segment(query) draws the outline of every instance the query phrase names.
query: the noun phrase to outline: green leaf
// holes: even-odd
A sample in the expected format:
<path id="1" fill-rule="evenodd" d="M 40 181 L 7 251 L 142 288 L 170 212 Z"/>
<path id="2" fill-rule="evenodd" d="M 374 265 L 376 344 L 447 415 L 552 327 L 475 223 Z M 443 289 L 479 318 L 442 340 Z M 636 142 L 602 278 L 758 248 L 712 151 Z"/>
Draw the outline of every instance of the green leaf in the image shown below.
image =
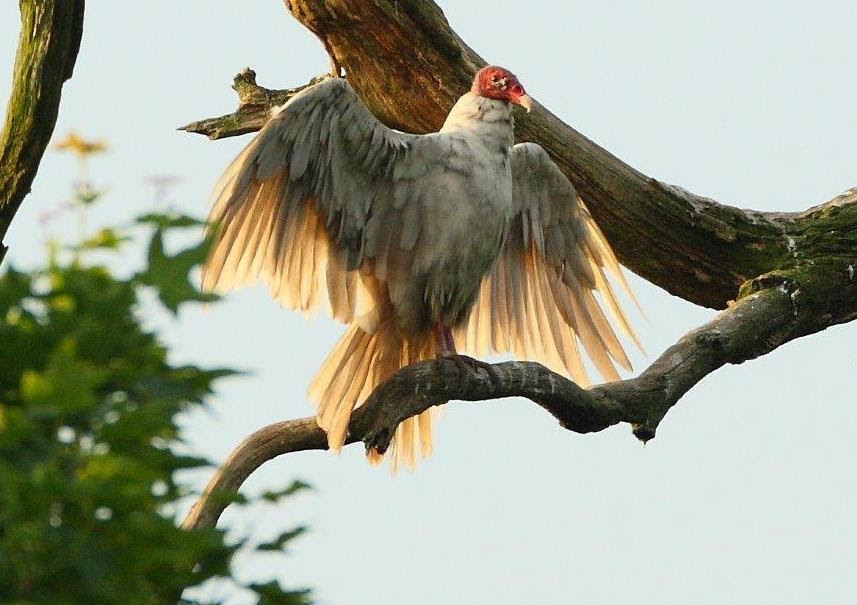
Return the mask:
<path id="1" fill-rule="evenodd" d="M 154 287 L 158 292 L 161 302 L 176 315 L 181 303 L 193 301 L 198 302 L 211 302 L 218 299 L 216 295 L 202 292 L 191 283 L 189 274 L 192 269 L 205 261 L 209 248 L 208 240 L 187 248 L 171 256 L 165 252 L 163 240 L 163 229 L 159 228 L 152 235 L 148 252 L 148 266 L 145 271 L 136 275 L 136 279 L 139 283 Z"/>
<path id="2" fill-rule="evenodd" d="M 132 241 L 130 237 L 121 234 L 117 230 L 110 228 L 103 228 L 74 248 L 80 250 L 90 250 L 99 249 L 118 250 L 122 244 Z"/>
<path id="3" fill-rule="evenodd" d="M 257 550 L 262 551 L 282 552 L 285 548 L 288 542 L 299 536 L 305 532 L 306 528 L 302 526 L 299 526 L 291 530 L 286 531 L 277 536 L 275 539 L 268 542 L 262 543 L 257 546 Z"/>
<path id="4" fill-rule="evenodd" d="M 276 503 L 282 499 L 293 495 L 299 492 L 313 489 L 310 485 L 302 481 L 296 480 L 290 485 L 282 490 L 268 491 L 265 492 L 260 495 L 260 499 L 269 502 Z"/>
<path id="5" fill-rule="evenodd" d="M 247 588 L 256 591 L 260 598 L 257 605 L 304 605 L 310 602 L 309 597 L 309 592 L 305 590 L 295 591 L 290 591 L 284 590 L 275 580 L 265 584 L 252 584 Z"/>
<path id="6" fill-rule="evenodd" d="M 104 382 L 108 374 L 106 370 L 98 368 L 78 357 L 76 343 L 71 339 L 65 339 L 49 357 L 45 371 L 26 370 L 21 377 L 20 391 L 23 400 L 39 415 L 56 416 L 72 413 L 92 407 L 96 401 L 95 389 Z"/>
<path id="7" fill-rule="evenodd" d="M 172 228 L 184 228 L 202 226 L 206 224 L 204 221 L 185 215 L 177 213 L 148 213 L 137 218 L 137 223 L 151 225 L 160 230 L 164 230 Z"/>
<path id="8" fill-rule="evenodd" d="M 34 276 L 16 270 L 7 260 L 5 266 L 5 272 L 0 279 L 0 321 L 2 321 L 11 307 L 16 307 L 20 304 L 21 300 L 30 295 L 32 282 Z"/>

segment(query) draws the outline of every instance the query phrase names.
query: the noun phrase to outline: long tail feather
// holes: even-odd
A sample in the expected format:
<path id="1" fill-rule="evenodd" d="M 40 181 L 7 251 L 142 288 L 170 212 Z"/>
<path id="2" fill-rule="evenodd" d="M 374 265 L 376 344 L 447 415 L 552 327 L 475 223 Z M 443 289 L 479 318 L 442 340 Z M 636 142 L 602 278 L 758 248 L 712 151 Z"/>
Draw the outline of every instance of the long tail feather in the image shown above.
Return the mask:
<path id="1" fill-rule="evenodd" d="M 430 338 L 422 337 L 405 340 L 391 322 L 384 322 L 373 332 L 368 332 L 357 324 L 352 324 L 338 342 L 314 378 L 309 389 L 310 398 L 317 403 L 317 424 L 327 432 L 329 448 L 337 453 L 347 440 L 349 423 L 353 410 L 362 405 L 371 392 L 404 365 L 435 356 L 435 345 Z M 390 447 L 393 471 L 403 466 L 413 470 L 419 457 L 427 457 L 432 451 L 432 420 L 433 410 L 429 409 L 417 416 L 404 420 L 397 429 Z M 379 463 L 384 457 L 370 450 L 367 455 L 371 463 Z"/>

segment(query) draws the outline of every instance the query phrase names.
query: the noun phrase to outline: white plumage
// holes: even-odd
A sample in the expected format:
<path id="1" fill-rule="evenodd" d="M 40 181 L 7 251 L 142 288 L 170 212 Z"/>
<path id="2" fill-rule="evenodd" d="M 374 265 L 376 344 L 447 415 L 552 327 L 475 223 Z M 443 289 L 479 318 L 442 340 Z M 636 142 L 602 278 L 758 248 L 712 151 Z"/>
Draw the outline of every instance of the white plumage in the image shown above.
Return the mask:
<path id="1" fill-rule="evenodd" d="M 414 135 L 394 131 L 381 124 L 365 107 L 344 79 L 330 79 L 305 90 L 280 109 L 229 167 L 217 185 L 211 223 L 217 227 L 215 245 L 203 273 L 203 288 L 221 291 L 263 280 L 277 300 L 294 310 L 311 311 L 321 304 L 349 327 L 311 384 L 310 395 L 318 405 L 318 424 L 327 431 L 330 447 L 337 451 L 345 441 L 351 412 L 379 384 L 403 366 L 438 354 L 454 354 L 451 330 L 465 351 L 479 355 L 510 351 L 521 358 L 537 360 L 588 385 L 578 346 L 579 342 L 605 379 L 617 379 L 616 365 L 629 369 L 629 360 L 593 292 L 598 291 L 622 331 L 637 341 L 605 275 L 606 268 L 627 290 L 618 262 L 572 186 L 541 147 L 532 143 L 513 145 L 512 103 L 529 105 L 529 98 L 512 73 L 492 66 L 477 73 L 473 89 L 458 100 L 439 133 Z M 431 410 L 401 423 L 393 442 L 394 463 L 414 464 L 417 444 L 424 456 L 431 451 L 431 414 Z"/>

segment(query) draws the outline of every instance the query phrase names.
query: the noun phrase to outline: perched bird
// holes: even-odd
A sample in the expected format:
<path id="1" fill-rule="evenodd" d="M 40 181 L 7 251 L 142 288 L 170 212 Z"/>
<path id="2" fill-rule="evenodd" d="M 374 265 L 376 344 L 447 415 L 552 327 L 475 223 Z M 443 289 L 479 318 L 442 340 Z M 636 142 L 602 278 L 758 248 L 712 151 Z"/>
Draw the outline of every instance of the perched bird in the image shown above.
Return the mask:
<path id="1" fill-rule="evenodd" d="M 637 341 L 604 271 L 608 270 L 625 290 L 627 286 L 616 258 L 573 187 L 541 147 L 531 143 L 513 145 L 513 104 L 530 110 L 533 102 L 515 75 L 503 68 L 491 65 L 477 72 L 471 89 L 456 102 L 439 133 L 410 135 L 387 128 L 369 112 L 345 79 L 329 79 L 302 91 L 274 113 L 272 118 L 226 170 L 216 187 L 210 220 L 215 229 L 213 249 L 203 271 L 203 288 L 220 292 L 261 280 L 267 283 L 274 298 L 289 308 L 309 312 L 324 304 L 348 328 L 312 382 L 309 391 L 318 408 L 318 424 L 327 432 L 330 448 L 338 451 L 345 441 L 351 412 L 381 383 L 405 365 L 436 356 L 457 357 L 456 343 L 469 353 L 506 352 L 539 361 L 585 385 L 589 382 L 578 348 L 578 341 L 606 380 L 618 379 L 615 365 L 630 369 L 629 361 L 600 304 L 608 307 L 622 332 Z M 414 464 L 418 444 L 423 456 L 431 452 L 431 409 L 400 424 L 392 444 L 394 463 Z"/>

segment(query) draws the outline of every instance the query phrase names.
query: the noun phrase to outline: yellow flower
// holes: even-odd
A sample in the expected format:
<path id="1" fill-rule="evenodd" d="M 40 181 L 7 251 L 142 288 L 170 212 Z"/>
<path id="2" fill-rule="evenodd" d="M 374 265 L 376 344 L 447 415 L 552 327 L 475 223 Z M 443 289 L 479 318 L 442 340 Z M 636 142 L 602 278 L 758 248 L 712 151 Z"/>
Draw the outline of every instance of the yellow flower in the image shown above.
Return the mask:
<path id="1" fill-rule="evenodd" d="M 54 145 L 55 149 L 63 151 L 70 151 L 80 157 L 85 157 L 91 154 L 107 151 L 107 142 L 103 140 L 87 140 L 80 136 L 76 132 L 72 131 Z"/>

